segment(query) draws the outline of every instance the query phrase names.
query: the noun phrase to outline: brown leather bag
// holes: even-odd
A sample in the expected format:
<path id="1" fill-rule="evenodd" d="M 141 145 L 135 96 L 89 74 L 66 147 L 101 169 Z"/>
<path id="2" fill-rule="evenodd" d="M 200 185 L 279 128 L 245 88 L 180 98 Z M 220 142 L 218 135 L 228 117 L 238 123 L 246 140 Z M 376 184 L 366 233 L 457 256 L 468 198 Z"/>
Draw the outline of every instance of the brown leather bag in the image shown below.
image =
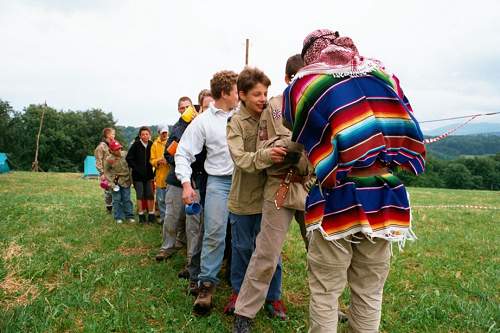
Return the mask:
<path id="1" fill-rule="evenodd" d="M 275 194 L 275 198 L 274 202 L 277 209 L 280 209 L 283 205 L 287 197 L 288 191 L 289 191 L 290 183 L 295 182 L 303 183 L 305 178 L 305 177 L 296 174 L 296 169 L 290 168 L 286 175 L 276 175 L 272 177 L 278 177 L 282 179 L 278 189 Z"/>

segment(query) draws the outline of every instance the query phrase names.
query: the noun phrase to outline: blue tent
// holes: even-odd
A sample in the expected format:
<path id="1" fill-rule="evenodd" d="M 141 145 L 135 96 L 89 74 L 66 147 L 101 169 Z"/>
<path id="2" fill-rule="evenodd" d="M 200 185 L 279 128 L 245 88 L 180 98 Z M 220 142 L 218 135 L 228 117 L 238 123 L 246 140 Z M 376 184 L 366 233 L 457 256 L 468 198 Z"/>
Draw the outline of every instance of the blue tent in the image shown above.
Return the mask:
<path id="1" fill-rule="evenodd" d="M 95 157 L 93 156 L 87 156 L 84 161 L 84 173 L 83 177 L 95 177 L 99 176 L 99 173 L 96 168 L 95 163 Z"/>
<path id="2" fill-rule="evenodd" d="M 0 173 L 5 173 L 9 171 L 10 171 L 10 167 L 9 167 L 7 155 L 4 153 L 0 153 Z"/>

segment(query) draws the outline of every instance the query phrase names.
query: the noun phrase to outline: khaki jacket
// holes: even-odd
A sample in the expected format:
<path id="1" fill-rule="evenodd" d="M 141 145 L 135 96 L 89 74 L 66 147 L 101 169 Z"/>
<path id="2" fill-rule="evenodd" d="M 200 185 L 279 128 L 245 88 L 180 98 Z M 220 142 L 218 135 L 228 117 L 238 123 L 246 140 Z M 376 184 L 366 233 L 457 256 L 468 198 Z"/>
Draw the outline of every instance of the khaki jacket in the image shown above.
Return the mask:
<path id="1" fill-rule="evenodd" d="M 117 183 L 122 187 L 131 187 L 131 176 L 129 167 L 127 162 L 125 158 L 127 153 L 121 150 L 121 157 L 116 157 L 115 155 L 111 154 L 105 159 L 104 164 L 104 174 L 106 178 L 110 184 L 115 184 L 115 178 L 117 179 Z"/>
<path id="2" fill-rule="evenodd" d="M 150 162 L 154 169 L 155 167 L 155 178 L 154 178 L 156 186 L 160 188 L 166 188 L 166 178 L 168 173 L 170 169 L 170 165 L 167 163 L 160 165 L 158 164 L 160 160 L 164 159 L 164 152 L 167 140 L 163 141 L 162 142 L 159 136 L 153 143 L 151 149 Z"/>
<path id="3" fill-rule="evenodd" d="M 96 168 L 101 176 L 104 172 L 104 162 L 107 157 L 109 157 L 110 153 L 108 145 L 105 142 L 101 141 L 95 149 L 94 154 Z"/>
<path id="4" fill-rule="evenodd" d="M 245 107 L 241 105 L 240 110 L 229 119 L 227 126 L 227 140 L 230 153 L 234 163 L 234 169 L 232 177 L 232 183 L 228 200 L 228 207 L 230 212 L 241 215 L 262 214 L 263 192 L 266 179 L 266 174 L 262 171 L 271 164 L 265 161 L 270 160 L 269 151 L 264 150 L 256 151 L 257 135 L 259 121 L 251 116 Z"/>
<path id="5" fill-rule="evenodd" d="M 300 159 L 297 163 L 293 165 L 289 163 L 272 164 L 266 169 L 267 179 L 264 192 L 264 199 L 270 201 L 274 201 L 276 192 L 282 180 L 276 176 L 280 176 L 284 175 L 293 167 L 297 174 L 303 176 L 310 176 L 313 171 L 313 167 L 309 162 L 305 153 L 303 145 L 291 141 L 291 132 L 283 125 L 282 110 L 282 97 L 278 96 L 269 99 L 269 107 L 264 110 L 261 116 L 259 123 L 257 146 L 257 150 L 279 146 L 287 147 L 289 152 L 297 152 L 301 154 Z M 304 211 L 307 193 L 302 183 L 291 183 L 283 207 Z"/>

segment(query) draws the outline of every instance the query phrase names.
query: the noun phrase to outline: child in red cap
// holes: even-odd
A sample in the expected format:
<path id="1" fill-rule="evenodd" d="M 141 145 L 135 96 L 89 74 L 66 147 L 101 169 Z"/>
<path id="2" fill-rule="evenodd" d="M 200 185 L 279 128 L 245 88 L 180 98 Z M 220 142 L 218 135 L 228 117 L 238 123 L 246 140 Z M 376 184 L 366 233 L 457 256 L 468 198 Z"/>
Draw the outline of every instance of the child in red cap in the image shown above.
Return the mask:
<path id="1" fill-rule="evenodd" d="M 122 146 L 118 141 L 114 140 L 109 143 L 109 149 L 111 154 L 104 162 L 104 175 L 110 184 L 113 200 L 113 213 L 116 223 L 121 224 L 126 217 L 128 222 L 135 222 L 133 210 L 133 205 L 130 196 L 131 178 L 130 171 L 126 159 L 126 152 L 121 151 Z"/>

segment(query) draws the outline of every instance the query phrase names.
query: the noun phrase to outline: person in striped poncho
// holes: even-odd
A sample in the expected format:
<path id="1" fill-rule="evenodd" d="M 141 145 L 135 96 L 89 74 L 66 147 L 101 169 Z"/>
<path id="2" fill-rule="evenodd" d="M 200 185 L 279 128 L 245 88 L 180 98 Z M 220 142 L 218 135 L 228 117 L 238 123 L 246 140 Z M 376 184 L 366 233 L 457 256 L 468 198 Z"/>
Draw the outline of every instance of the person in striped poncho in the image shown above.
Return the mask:
<path id="1" fill-rule="evenodd" d="M 406 240 L 416 238 L 411 230 L 411 217 L 409 199 L 404 185 L 391 171 L 400 167 L 417 174 L 424 172 L 425 154 L 423 136 L 408 100 L 403 93 L 396 77 L 388 73 L 380 61 L 360 56 L 352 40 L 328 29 L 320 29 L 311 33 L 305 38 L 302 53 L 306 66 L 298 72 L 293 82 L 284 92 L 284 118 L 292 126 L 292 140 L 303 144 L 318 179 L 308 195 L 306 203 L 306 224 L 309 239 L 308 272 L 310 292 L 310 332 L 337 332 L 337 300 L 347 282 L 351 291 L 351 303 L 348 313 L 349 328 L 355 332 L 376 332 L 380 324 L 383 287 L 389 271 L 391 251 L 389 242 L 397 242 L 401 248 Z"/>

